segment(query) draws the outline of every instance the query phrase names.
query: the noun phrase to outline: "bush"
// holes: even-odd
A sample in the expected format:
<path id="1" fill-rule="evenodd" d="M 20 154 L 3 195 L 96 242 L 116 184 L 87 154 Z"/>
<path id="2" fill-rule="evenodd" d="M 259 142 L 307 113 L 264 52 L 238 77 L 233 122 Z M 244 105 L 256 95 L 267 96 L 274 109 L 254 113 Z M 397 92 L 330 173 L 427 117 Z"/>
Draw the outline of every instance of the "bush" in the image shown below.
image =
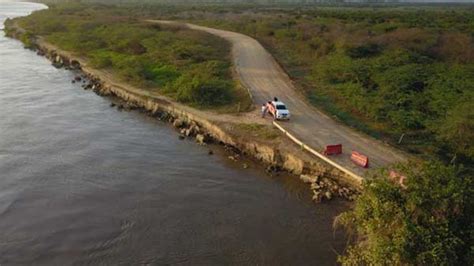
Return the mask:
<path id="1" fill-rule="evenodd" d="M 146 69 L 145 76 L 146 80 L 152 80 L 156 85 L 161 86 L 174 82 L 180 75 L 179 71 L 173 66 L 169 65 L 161 65 L 159 66 L 154 66 Z"/>
<path id="2" fill-rule="evenodd" d="M 406 175 L 406 190 L 389 180 L 385 171 L 364 184 L 364 193 L 357 199 L 353 210 L 344 213 L 337 218 L 337 223 L 344 226 L 357 237 L 358 241 L 348 247 L 346 254 L 338 258 L 343 265 L 470 265 L 474 264 L 473 236 L 474 216 L 472 216 L 474 204 L 474 186 L 472 174 L 453 166 L 445 166 L 438 162 L 428 162 L 420 165 L 414 163 L 399 167 L 398 171 Z"/>
<path id="3" fill-rule="evenodd" d="M 198 106 L 219 106 L 231 103 L 235 88 L 233 83 L 227 80 L 232 80 L 229 58 L 230 46 L 226 41 L 214 36 L 203 32 L 190 30 L 184 27 L 158 26 L 145 23 L 140 19 L 130 17 L 130 12 L 122 8 L 112 7 L 107 7 L 100 5 L 85 5 L 78 3 L 74 4 L 59 4 L 48 9 L 36 12 L 29 16 L 17 19 L 23 27 L 32 32 L 21 37 L 26 45 L 32 44 L 31 39 L 35 34 L 44 36 L 47 41 L 56 45 L 62 49 L 77 53 L 89 59 L 92 66 L 99 68 L 107 68 L 116 73 L 122 79 L 133 84 L 146 88 L 157 88 L 180 101 Z"/>
<path id="4" fill-rule="evenodd" d="M 111 58 L 108 53 L 102 53 L 98 52 L 91 55 L 91 64 L 95 67 L 100 69 L 101 68 L 106 68 L 114 66 Z"/>
<path id="5" fill-rule="evenodd" d="M 20 40 L 23 44 L 25 48 L 30 49 L 36 48 L 35 47 L 34 36 L 30 31 L 29 33 L 28 31 L 20 35 Z"/>
<path id="6" fill-rule="evenodd" d="M 382 51 L 383 50 L 381 46 L 377 44 L 373 43 L 368 43 L 370 44 L 365 44 L 360 46 L 349 48 L 347 49 L 347 53 L 350 57 L 355 59 L 360 58 L 365 58 L 374 56 L 379 55 Z"/>
<path id="7" fill-rule="evenodd" d="M 455 104 L 439 122 L 438 126 L 434 128 L 440 141 L 447 144 L 448 149 L 454 156 L 458 156 L 466 157 L 466 161 L 470 158 L 474 158 L 474 93 L 471 91 L 465 98 Z"/>
<path id="8" fill-rule="evenodd" d="M 191 75 L 184 75 L 177 79 L 176 81 L 168 91 L 174 91 L 178 101 L 186 103 L 190 103 L 195 105 L 210 106 L 220 106 L 229 103 L 232 99 L 232 83 L 225 81 L 215 79 L 211 80 L 204 79 L 203 77 Z"/>

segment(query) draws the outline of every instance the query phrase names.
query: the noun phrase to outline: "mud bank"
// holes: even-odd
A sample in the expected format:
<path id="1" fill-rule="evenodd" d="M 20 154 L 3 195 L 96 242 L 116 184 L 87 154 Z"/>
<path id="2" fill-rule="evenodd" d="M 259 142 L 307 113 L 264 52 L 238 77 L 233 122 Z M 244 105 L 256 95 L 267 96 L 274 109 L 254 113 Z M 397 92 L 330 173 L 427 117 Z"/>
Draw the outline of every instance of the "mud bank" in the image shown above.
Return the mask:
<path id="1" fill-rule="evenodd" d="M 76 71 L 78 76 L 70 82 L 83 82 L 83 89 L 89 89 L 102 96 L 116 97 L 123 102 L 110 105 L 121 110 L 129 110 L 138 109 L 160 120 L 171 123 L 177 128 L 181 138 L 195 138 L 199 144 L 218 143 L 225 146 L 230 153 L 229 159 L 238 160 L 239 156 L 248 156 L 261 162 L 270 174 L 285 171 L 296 175 L 304 182 L 309 184 L 313 194 L 313 201 L 318 202 L 338 197 L 352 200 L 357 193 L 360 185 L 340 171 L 300 149 L 283 136 L 278 137 L 277 140 L 268 140 L 260 139 L 239 130 L 239 124 L 248 122 L 243 116 L 235 115 L 223 115 L 199 110 L 183 105 L 165 97 L 116 81 L 113 76 L 105 71 L 94 69 L 88 66 L 87 60 L 60 49 L 46 42 L 39 37 L 27 36 L 22 29 L 10 23 L 6 23 L 8 36 L 19 40 L 26 44 L 25 46 L 37 52 L 38 55 L 47 57 L 55 67 Z"/>

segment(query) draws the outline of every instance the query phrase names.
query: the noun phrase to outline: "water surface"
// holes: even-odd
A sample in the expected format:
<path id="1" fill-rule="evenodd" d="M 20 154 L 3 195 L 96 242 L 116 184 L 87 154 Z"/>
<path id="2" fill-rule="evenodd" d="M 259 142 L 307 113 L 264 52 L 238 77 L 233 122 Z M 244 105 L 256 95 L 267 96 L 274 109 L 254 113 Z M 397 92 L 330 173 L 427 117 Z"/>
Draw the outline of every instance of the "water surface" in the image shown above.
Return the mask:
<path id="1" fill-rule="evenodd" d="M 242 169 L 242 162 L 229 162 L 217 147 L 212 147 L 217 153 L 213 156 L 207 155 L 208 147 L 197 146 L 193 141 L 180 141 L 172 127 L 137 112 L 120 112 L 110 106 L 110 100 L 81 89 L 80 84 L 71 84 L 74 73 L 53 68 L 47 60 L 22 47 L 19 42 L 4 37 L 0 31 L 0 264 L 31 264 L 54 265 L 85 264 L 154 264 L 214 265 L 231 264 L 290 265 L 331 265 L 335 263 L 336 254 L 345 244 L 340 234 L 334 234 L 331 226 L 333 217 L 347 206 L 336 202 L 314 206 L 311 202 L 307 187 L 290 176 L 268 177 L 258 165 L 250 163 L 251 169 Z M 30 3 L 9 3 L 0 1 L 0 25 L 5 18 L 24 15 L 43 6 Z"/>

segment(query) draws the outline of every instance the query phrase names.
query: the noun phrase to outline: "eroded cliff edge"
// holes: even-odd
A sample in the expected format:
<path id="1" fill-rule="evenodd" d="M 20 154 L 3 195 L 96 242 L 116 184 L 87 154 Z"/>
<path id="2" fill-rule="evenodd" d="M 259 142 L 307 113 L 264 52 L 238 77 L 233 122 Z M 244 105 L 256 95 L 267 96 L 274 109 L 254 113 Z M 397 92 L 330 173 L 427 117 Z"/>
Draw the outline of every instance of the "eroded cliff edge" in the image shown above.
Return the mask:
<path id="1" fill-rule="evenodd" d="M 181 137 L 194 137 L 201 145 L 210 142 L 217 142 L 227 147 L 233 154 L 249 156 L 259 161 L 267 167 L 268 172 L 286 171 L 300 177 L 302 181 L 308 183 L 313 193 L 313 200 L 318 202 L 337 196 L 351 200 L 361 185 L 347 175 L 301 149 L 281 134 L 273 132 L 271 126 L 264 124 L 256 124 L 254 119 L 246 114 L 218 114 L 213 112 L 198 110 L 176 102 L 168 98 L 121 82 L 108 72 L 95 69 L 89 66 L 86 59 L 60 49 L 51 44 L 44 41 L 41 37 L 33 36 L 10 21 L 7 21 L 5 30 L 8 36 L 22 41 L 26 47 L 49 59 L 55 67 L 68 69 L 77 72 L 78 80 L 88 80 L 83 89 L 90 89 L 102 96 L 116 97 L 122 100 L 124 104 L 119 104 L 117 108 L 132 109 L 139 109 L 158 119 L 172 123 L 178 130 Z M 280 134 L 270 139 L 260 136 L 268 134 Z"/>

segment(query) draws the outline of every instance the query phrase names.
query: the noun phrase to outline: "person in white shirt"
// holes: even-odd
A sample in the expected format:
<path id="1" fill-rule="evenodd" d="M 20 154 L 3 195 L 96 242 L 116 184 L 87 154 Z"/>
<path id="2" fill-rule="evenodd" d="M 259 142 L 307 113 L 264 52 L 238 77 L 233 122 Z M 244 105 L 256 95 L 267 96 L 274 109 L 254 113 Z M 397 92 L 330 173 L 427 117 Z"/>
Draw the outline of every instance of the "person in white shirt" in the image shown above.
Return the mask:
<path id="1" fill-rule="evenodd" d="M 266 104 L 263 104 L 261 108 L 261 114 L 262 118 L 264 118 L 268 110 L 268 108 Z"/>

